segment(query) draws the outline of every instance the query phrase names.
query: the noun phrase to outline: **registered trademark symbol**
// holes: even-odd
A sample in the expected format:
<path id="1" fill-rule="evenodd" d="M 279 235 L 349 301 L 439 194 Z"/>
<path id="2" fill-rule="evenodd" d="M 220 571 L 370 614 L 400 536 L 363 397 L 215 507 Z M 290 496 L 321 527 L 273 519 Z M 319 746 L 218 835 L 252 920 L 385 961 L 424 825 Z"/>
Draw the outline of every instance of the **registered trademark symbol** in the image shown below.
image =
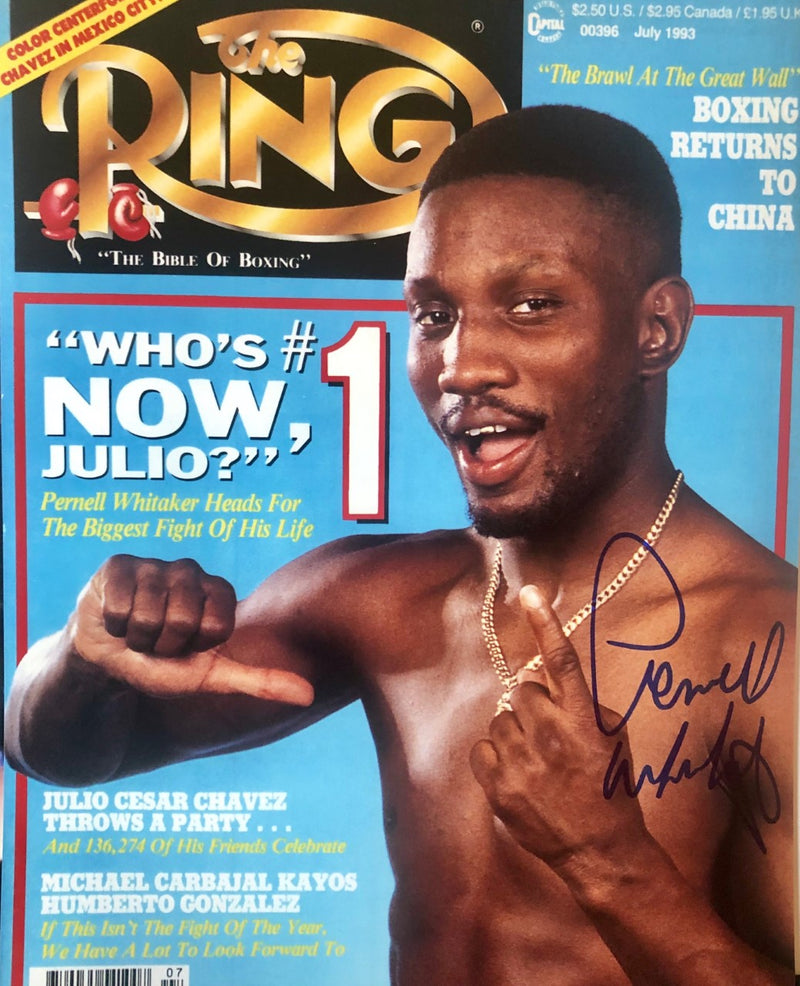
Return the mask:
<path id="1" fill-rule="evenodd" d="M 471 28 L 474 33 L 479 34 L 484 32 L 485 26 L 484 22 L 480 19 L 476 19 L 472 21 Z"/>

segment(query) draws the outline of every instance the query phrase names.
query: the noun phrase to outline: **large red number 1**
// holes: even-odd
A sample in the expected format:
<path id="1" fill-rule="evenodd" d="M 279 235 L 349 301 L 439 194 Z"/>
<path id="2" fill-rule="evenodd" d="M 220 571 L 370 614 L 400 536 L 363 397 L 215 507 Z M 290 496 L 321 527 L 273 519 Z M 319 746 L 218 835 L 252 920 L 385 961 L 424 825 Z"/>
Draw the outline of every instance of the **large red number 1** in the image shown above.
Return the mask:
<path id="1" fill-rule="evenodd" d="M 386 410 L 387 388 L 387 332 L 385 322 L 355 322 L 345 337 L 322 350 L 322 380 L 328 384 L 343 384 L 343 518 L 353 520 L 383 520 L 386 516 Z"/>

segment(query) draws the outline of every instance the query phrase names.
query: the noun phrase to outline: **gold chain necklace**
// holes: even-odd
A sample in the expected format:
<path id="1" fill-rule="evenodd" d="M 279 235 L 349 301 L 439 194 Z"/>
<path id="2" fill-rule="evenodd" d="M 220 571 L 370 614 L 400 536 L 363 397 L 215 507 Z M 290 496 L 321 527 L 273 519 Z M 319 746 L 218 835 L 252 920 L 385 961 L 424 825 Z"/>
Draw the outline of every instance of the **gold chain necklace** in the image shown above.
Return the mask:
<path id="1" fill-rule="evenodd" d="M 511 671 L 503 654 L 496 632 L 494 620 L 495 603 L 502 575 L 502 544 L 498 543 L 481 612 L 481 630 L 490 661 L 505 690 L 498 701 L 496 715 L 505 710 L 511 711 L 510 697 L 518 684 L 518 672 Z M 628 582 L 648 555 L 648 549 L 658 541 L 675 505 L 684 476 L 682 472 L 678 471 L 675 481 L 654 522 L 644 539 L 648 547 L 640 546 L 611 582 L 600 591 L 594 601 L 595 610 L 605 604 Z M 592 612 L 593 604 L 591 600 L 573 615 L 561 628 L 568 638 L 585 620 Z M 525 663 L 521 670 L 537 671 L 543 666 L 542 654 L 537 654 Z"/>

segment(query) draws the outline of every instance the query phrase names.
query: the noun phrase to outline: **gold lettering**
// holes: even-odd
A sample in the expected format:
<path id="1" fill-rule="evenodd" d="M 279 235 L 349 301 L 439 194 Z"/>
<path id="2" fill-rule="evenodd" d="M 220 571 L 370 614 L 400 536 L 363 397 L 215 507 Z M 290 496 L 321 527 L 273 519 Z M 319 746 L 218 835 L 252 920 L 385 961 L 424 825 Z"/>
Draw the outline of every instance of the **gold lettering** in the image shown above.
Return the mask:
<path id="1" fill-rule="evenodd" d="M 315 78 L 304 75 L 304 119 L 298 120 L 234 75 L 230 87 L 231 138 L 231 157 L 230 182 L 233 187 L 261 187 L 261 146 L 264 142 L 330 189 L 334 189 L 334 83 L 332 78 Z"/>
<path id="2" fill-rule="evenodd" d="M 396 160 L 391 160 L 380 152 L 376 145 L 374 129 L 377 118 L 383 109 L 399 97 L 413 92 L 433 96 L 452 109 L 454 101 L 454 91 L 441 78 L 421 69 L 392 68 L 375 72 L 354 85 L 342 104 L 339 120 L 339 139 L 343 152 L 359 176 L 374 188 L 390 193 L 401 194 L 420 187 L 433 163 L 454 138 L 454 128 L 447 121 L 394 120 L 392 126 L 392 151 Z M 397 160 L 412 148 L 419 152 L 408 161 Z"/>
<path id="3" fill-rule="evenodd" d="M 261 25 L 255 28 L 251 27 L 253 17 L 264 18 L 265 14 L 247 16 L 248 29 L 239 37 L 224 32 L 231 19 L 214 22 L 203 27 L 201 36 L 204 43 L 218 42 L 218 56 L 225 67 L 237 74 L 247 73 L 261 76 L 265 67 L 273 74 L 283 71 L 290 76 L 300 75 L 305 59 L 305 52 L 295 41 L 280 45 L 270 36 L 268 27 Z M 252 50 L 247 49 L 247 44 L 253 40 Z M 242 23 L 242 19 L 236 19 L 238 23 Z"/>
<path id="4" fill-rule="evenodd" d="M 423 94 L 451 111 L 456 91 L 468 103 L 474 124 L 505 111 L 504 104 L 486 77 L 454 50 L 413 29 L 375 17 L 332 11 L 291 9 L 238 15 L 198 27 L 202 43 L 218 43 L 221 60 L 235 74 L 191 74 L 191 123 L 186 97 L 171 72 L 150 54 L 116 45 L 101 45 L 48 75 L 42 96 L 42 119 L 48 129 L 66 132 L 65 95 L 73 81 L 77 86 L 80 234 L 108 236 L 108 203 L 116 172 L 127 170 L 163 201 L 195 217 L 223 227 L 280 239 L 328 242 L 406 232 L 416 214 L 419 186 L 434 159 L 454 135 L 449 119 L 392 119 L 388 146 L 377 147 L 375 128 L 380 114 L 407 93 Z M 269 188 L 270 206 L 238 201 L 202 191 L 199 185 L 261 188 L 263 147 L 268 146 L 329 189 L 335 189 L 335 144 L 337 133 L 342 151 L 358 176 L 369 186 L 393 197 L 379 201 L 295 209 L 280 201 L 280 189 Z M 338 132 L 334 112 L 336 81 L 303 73 L 308 66 L 301 39 L 370 46 L 417 63 L 418 67 L 382 68 L 356 82 L 340 102 Z M 125 71 L 138 79 L 152 111 L 137 136 L 124 136 L 114 128 L 114 70 Z M 303 86 L 303 119 L 296 118 L 241 78 L 242 74 L 262 75 L 265 68 L 271 73 L 283 72 Z M 189 180 L 188 184 L 158 167 L 180 147 L 189 129 Z M 227 129 L 230 133 L 230 165 L 226 159 Z"/>
<path id="5" fill-rule="evenodd" d="M 191 78 L 190 168 L 190 180 L 196 186 L 203 185 L 221 187 L 225 185 L 226 147 L 225 121 L 226 117 L 226 88 L 224 76 L 220 73 L 209 75 L 192 73 Z"/>

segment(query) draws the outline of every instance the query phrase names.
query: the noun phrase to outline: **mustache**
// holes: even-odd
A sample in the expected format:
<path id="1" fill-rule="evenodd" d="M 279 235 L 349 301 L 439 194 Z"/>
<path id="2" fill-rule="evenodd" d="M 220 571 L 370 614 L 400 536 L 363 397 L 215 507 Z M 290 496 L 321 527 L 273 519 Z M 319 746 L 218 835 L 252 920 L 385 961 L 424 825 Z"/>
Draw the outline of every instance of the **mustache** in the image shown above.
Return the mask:
<path id="1" fill-rule="evenodd" d="M 447 435 L 452 435 L 459 429 L 453 424 L 465 413 L 483 410 L 488 408 L 500 411 L 504 416 L 514 418 L 522 430 L 538 431 L 547 423 L 548 415 L 543 411 L 521 406 L 494 394 L 488 394 L 481 397 L 469 397 L 457 399 L 439 418 L 437 423 L 440 431 Z"/>

